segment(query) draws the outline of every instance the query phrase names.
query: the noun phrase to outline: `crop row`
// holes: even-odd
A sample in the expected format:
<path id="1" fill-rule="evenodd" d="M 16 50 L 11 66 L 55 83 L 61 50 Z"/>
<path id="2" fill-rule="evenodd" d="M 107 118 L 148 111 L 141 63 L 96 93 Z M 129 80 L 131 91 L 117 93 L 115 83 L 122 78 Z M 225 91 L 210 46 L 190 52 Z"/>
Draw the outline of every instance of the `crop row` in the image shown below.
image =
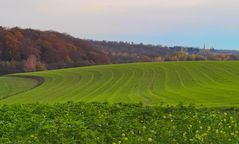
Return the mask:
<path id="1" fill-rule="evenodd" d="M 114 144 L 127 143 L 208 143 L 239 143 L 239 132 L 238 128 L 239 124 L 239 109 L 231 108 L 233 109 L 209 109 L 205 108 L 201 109 L 190 106 L 184 106 L 180 105 L 173 107 L 164 107 L 160 106 L 146 107 L 141 104 L 115 104 L 111 105 L 106 103 L 75 103 L 70 102 L 63 104 L 46 105 L 38 104 L 14 105 L 6 105 L 0 106 L 0 143 L 86 143 L 88 144 L 93 143 L 110 143 Z"/>

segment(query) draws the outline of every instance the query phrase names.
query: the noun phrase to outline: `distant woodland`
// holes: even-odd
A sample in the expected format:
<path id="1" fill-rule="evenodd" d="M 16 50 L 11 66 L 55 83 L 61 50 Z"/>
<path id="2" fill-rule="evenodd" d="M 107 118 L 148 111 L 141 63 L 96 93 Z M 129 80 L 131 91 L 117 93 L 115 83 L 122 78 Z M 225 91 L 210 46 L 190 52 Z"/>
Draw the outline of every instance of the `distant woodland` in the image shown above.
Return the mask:
<path id="1" fill-rule="evenodd" d="M 180 46 L 170 47 L 158 45 L 151 45 L 137 44 L 125 42 L 96 41 L 90 40 L 84 40 L 73 37 L 69 35 L 52 31 L 44 31 L 28 29 L 22 29 L 17 27 L 13 28 L 8 28 L 0 27 L 0 74 L 4 74 L 20 72 L 29 72 L 63 68 L 85 66 L 101 64 L 143 62 L 177 61 L 190 61 L 213 60 L 239 60 L 239 52 L 231 50 L 216 50 L 212 48 L 208 49 L 204 49 L 189 47 L 182 47 Z"/>
<path id="2" fill-rule="evenodd" d="M 184 47 L 180 46 L 170 47 L 159 45 L 151 45 L 137 44 L 125 42 L 121 42 L 99 41 L 95 41 L 89 40 L 96 48 L 100 49 L 110 57 L 112 63 L 119 63 L 142 62 L 149 62 L 172 61 L 201 61 L 205 60 L 218 61 L 235 60 L 239 60 L 239 51 L 233 50 L 217 50 L 213 48 L 204 48 Z"/>
<path id="3" fill-rule="evenodd" d="M 74 67 L 91 65 L 102 64 L 106 64 L 111 63 L 110 59 L 105 53 L 100 50 L 95 48 L 88 42 L 84 40 L 74 38 L 66 34 L 61 34 L 57 32 L 49 31 L 42 32 L 44 31 L 27 29 L 13 28 L 10 29 L 6 28 L 0 27 L 0 74 L 12 73 L 19 72 L 24 72 L 39 71 L 49 69 L 54 69 L 70 67 Z"/>

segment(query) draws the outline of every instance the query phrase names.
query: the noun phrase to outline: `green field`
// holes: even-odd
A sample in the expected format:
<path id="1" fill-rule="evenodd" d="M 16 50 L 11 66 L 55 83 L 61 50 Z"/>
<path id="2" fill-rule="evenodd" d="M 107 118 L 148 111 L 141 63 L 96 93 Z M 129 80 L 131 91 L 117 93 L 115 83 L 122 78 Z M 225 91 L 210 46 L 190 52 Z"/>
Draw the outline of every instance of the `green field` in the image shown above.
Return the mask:
<path id="1" fill-rule="evenodd" d="M 29 78 L 13 77 L 0 77 L 0 99 L 5 99 L 3 98 L 9 97 L 13 95 L 15 95 L 19 93 L 25 92 L 37 86 L 38 82 L 35 80 Z"/>
<path id="2" fill-rule="evenodd" d="M 239 140 L 239 108 L 230 109 L 218 108 L 199 108 L 181 106 L 171 107 L 151 106 L 145 107 L 140 104 L 114 104 L 110 105 L 106 103 L 65 103 L 63 104 L 55 104 L 51 105 L 43 104 L 4 105 L 0 105 L 0 143 L 3 144 L 238 144 Z"/>
<path id="3" fill-rule="evenodd" d="M 152 105 L 162 103 L 173 105 L 180 103 L 188 104 L 192 103 L 197 105 L 210 106 L 239 106 L 239 62 L 167 62 L 163 63 L 144 63 L 109 65 L 94 66 L 86 67 L 57 70 L 40 72 L 20 74 L 14 75 L 23 76 L 37 76 L 45 78 L 45 82 L 39 86 L 35 88 L 37 81 L 28 78 L 6 77 L 0 77 L 0 97 L 3 98 L 0 103 L 33 103 L 37 102 L 44 103 L 49 103 L 73 101 L 93 102 L 95 101 L 100 102 L 119 103 L 117 102 L 135 103 L 142 102 L 147 105 Z"/>

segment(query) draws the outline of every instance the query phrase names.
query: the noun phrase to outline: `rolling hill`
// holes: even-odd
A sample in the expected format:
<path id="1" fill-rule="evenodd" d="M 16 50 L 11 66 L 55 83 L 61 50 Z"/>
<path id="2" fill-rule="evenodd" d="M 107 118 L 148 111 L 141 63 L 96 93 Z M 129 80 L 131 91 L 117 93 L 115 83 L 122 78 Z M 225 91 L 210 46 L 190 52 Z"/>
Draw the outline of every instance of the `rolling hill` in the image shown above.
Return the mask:
<path id="1" fill-rule="evenodd" d="M 12 95 L 14 95 L 21 92 L 29 90 L 33 88 L 38 85 L 38 81 L 29 78 L 15 77 L 0 77 L 0 99 L 3 99 Z"/>
<path id="2" fill-rule="evenodd" d="M 5 76 L 0 78 L 0 86 L 1 103 L 7 104 L 16 103 L 33 103 L 37 102 L 44 103 L 67 102 L 67 101 L 102 102 L 116 103 L 120 102 L 133 103 L 142 102 L 147 105 L 152 105 L 162 103 L 172 105 L 180 103 L 180 102 L 188 104 L 192 103 L 198 105 L 213 107 L 222 106 L 239 106 L 239 62 L 229 61 L 231 62 L 175 62 L 153 63 L 139 63 L 129 64 L 107 65 L 94 66 L 56 70 L 40 72 L 17 74 Z M 34 76 L 44 78 L 44 83 L 36 87 L 38 81 L 31 78 L 27 78 L 26 76 Z"/>

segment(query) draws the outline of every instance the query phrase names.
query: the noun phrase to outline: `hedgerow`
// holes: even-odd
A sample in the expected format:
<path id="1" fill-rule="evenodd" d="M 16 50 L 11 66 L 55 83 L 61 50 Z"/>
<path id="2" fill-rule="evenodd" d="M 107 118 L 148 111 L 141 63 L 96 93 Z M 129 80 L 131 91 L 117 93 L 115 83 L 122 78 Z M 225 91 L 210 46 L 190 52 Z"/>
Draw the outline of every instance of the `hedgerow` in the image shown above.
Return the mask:
<path id="1" fill-rule="evenodd" d="M 216 108 L 196 108 L 192 106 L 184 106 L 180 105 L 172 107 L 158 106 L 145 107 L 141 104 L 115 104 L 111 105 L 106 103 L 79 103 L 67 102 L 69 103 L 51 105 L 41 104 L 7 105 L 0 106 L 0 143 L 15 143 L 19 144 L 24 143 L 76 143 L 99 144 L 103 143 L 122 144 L 140 143 L 144 144 L 151 143 L 170 143 L 174 144 L 178 143 L 182 144 L 189 143 L 205 143 L 209 144 L 220 143 L 239 143 L 239 109 L 235 108 L 228 109 Z"/>

